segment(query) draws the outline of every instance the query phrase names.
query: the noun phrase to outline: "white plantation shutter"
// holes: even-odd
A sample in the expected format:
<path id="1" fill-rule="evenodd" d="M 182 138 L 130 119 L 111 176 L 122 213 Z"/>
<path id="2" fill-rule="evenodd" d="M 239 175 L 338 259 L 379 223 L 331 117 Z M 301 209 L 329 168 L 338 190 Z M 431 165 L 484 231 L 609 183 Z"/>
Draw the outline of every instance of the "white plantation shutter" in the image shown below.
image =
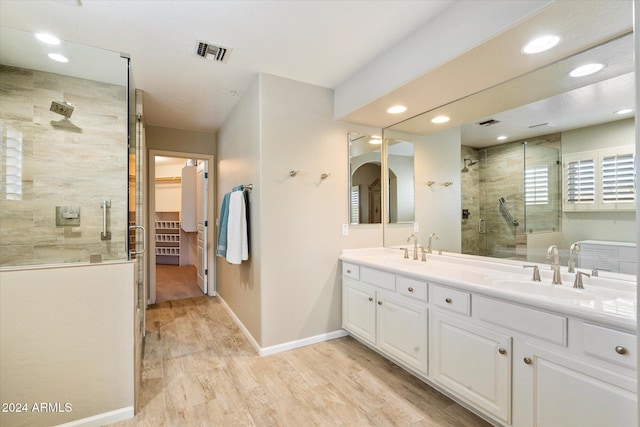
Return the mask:
<path id="1" fill-rule="evenodd" d="M 359 186 L 355 185 L 351 187 L 350 204 L 351 202 L 351 224 L 359 224 L 359 219 L 360 215 L 359 208 L 360 205 L 359 200 Z"/>
<path id="2" fill-rule="evenodd" d="M 634 202 L 634 157 L 632 153 L 618 154 L 603 157 L 601 164 L 601 173 L 602 199 L 603 203 L 630 203 Z"/>
<path id="3" fill-rule="evenodd" d="M 534 167 L 525 170 L 525 179 L 524 183 L 525 195 L 525 205 L 547 205 L 549 202 L 549 171 L 547 165 L 542 165 Z"/>
<path id="4" fill-rule="evenodd" d="M 566 201 L 570 203 L 595 203 L 595 164 L 594 159 L 585 159 L 567 162 L 566 170 Z"/>

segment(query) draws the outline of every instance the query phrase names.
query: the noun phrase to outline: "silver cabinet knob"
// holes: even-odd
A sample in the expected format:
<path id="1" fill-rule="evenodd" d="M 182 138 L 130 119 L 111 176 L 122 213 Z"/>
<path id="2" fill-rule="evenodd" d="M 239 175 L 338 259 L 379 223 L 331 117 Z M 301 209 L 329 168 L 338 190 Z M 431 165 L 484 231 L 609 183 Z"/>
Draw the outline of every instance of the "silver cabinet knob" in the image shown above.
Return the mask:
<path id="1" fill-rule="evenodd" d="M 351 270 L 349 269 L 347 269 L 347 273 L 350 274 L 351 272 Z"/>
<path id="2" fill-rule="evenodd" d="M 450 298 L 445 298 L 445 302 L 448 304 L 451 304 L 452 303 L 452 299 Z"/>
<path id="3" fill-rule="evenodd" d="M 532 359 L 528 357 L 525 357 L 523 360 L 525 364 L 530 365 L 532 363 Z"/>
<path id="4" fill-rule="evenodd" d="M 616 353 L 620 354 L 621 355 L 627 354 L 627 349 L 624 347 L 620 346 L 616 346 L 615 349 Z"/>
<path id="5" fill-rule="evenodd" d="M 413 287 L 409 287 L 408 290 L 408 291 L 412 293 L 413 291 L 414 293 L 414 288 Z"/>
<path id="6" fill-rule="evenodd" d="M 377 304 L 381 306 L 382 305 L 382 301 L 378 301 Z"/>
<path id="7" fill-rule="evenodd" d="M 498 350 L 499 354 L 503 355 L 507 353 L 507 350 L 503 348 L 499 348 Z"/>
<path id="8" fill-rule="evenodd" d="M 367 299 L 371 302 L 374 300 L 372 299 L 374 298 L 370 297 Z"/>

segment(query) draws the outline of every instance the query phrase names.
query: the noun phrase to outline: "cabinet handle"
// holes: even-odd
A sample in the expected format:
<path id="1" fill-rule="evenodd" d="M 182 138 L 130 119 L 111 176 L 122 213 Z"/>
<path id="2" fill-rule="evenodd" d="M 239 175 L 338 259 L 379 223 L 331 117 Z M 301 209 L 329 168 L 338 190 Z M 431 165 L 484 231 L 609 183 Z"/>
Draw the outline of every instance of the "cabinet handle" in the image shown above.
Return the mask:
<path id="1" fill-rule="evenodd" d="M 627 349 L 624 347 L 620 346 L 616 346 L 615 349 L 616 353 L 623 355 L 627 353 Z"/>
<path id="2" fill-rule="evenodd" d="M 525 357 L 523 360 L 525 364 L 530 365 L 532 363 L 532 359 L 528 358 L 530 357 Z"/>
<path id="3" fill-rule="evenodd" d="M 382 301 L 378 301 L 377 304 L 381 306 L 382 305 Z"/>
<path id="4" fill-rule="evenodd" d="M 499 354 L 503 355 L 507 353 L 507 350 L 503 348 L 499 348 L 498 350 Z"/>
<path id="5" fill-rule="evenodd" d="M 412 293 L 413 291 L 414 293 L 414 288 L 413 287 L 409 287 L 408 290 L 408 291 Z"/>
<path id="6" fill-rule="evenodd" d="M 448 304 L 451 304 L 452 303 L 452 299 L 450 298 L 445 298 L 445 302 Z"/>
<path id="7" fill-rule="evenodd" d="M 371 302 L 374 300 L 372 299 L 374 298 L 370 297 L 367 299 Z"/>

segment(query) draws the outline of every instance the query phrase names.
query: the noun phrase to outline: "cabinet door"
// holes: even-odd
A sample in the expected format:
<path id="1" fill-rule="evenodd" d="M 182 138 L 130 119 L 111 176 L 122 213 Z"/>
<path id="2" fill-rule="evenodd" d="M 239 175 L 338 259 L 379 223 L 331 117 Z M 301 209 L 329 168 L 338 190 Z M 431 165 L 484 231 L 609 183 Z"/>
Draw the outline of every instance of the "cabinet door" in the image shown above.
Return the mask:
<path id="1" fill-rule="evenodd" d="M 380 291 L 377 300 L 377 309 L 378 347 L 386 353 L 422 373 L 427 374 L 427 310 L 426 305 L 411 302 L 402 297 Z"/>
<path id="2" fill-rule="evenodd" d="M 523 361 L 531 371 L 533 418 L 531 426 L 578 426 L 582 427 L 623 426 L 637 426 L 637 396 L 635 392 L 636 383 L 633 378 L 609 371 L 591 364 L 578 361 L 539 347 L 527 346 L 528 360 Z"/>
<path id="3" fill-rule="evenodd" d="M 434 381 L 471 403 L 505 421 L 510 423 L 511 371 L 511 337 L 501 334 L 443 314 L 436 310 L 431 310 L 429 331 L 430 341 L 430 374 Z"/>
<path id="4" fill-rule="evenodd" d="M 376 312 L 375 305 L 375 290 L 369 286 L 364 285 L 343 277 L 343 328 L 358 337 L 375 345 L 375 316 Z"/>

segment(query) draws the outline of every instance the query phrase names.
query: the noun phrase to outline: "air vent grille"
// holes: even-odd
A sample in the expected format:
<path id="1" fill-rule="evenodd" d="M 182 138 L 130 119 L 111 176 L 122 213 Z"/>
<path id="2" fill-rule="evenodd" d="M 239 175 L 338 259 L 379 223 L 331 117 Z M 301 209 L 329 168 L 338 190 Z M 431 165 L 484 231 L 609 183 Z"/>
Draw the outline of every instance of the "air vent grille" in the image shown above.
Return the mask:
<path id="1" fill-rule="evenodd" d="M 225 58 L 227 53 L 230 48 L 205 42 L 198 42 L 196 53 L 199 56 L 203 58 L 212 60 L 214 61 L 223 62 Z"/>
<path id="2" fill-rule="evenodd" d="M 489 119 L 487 120 L 476 123 L 479 125 L 485 127 L 491 126 L 496 124 L 500 123 L 500 121 L 493 119 Z"/>

